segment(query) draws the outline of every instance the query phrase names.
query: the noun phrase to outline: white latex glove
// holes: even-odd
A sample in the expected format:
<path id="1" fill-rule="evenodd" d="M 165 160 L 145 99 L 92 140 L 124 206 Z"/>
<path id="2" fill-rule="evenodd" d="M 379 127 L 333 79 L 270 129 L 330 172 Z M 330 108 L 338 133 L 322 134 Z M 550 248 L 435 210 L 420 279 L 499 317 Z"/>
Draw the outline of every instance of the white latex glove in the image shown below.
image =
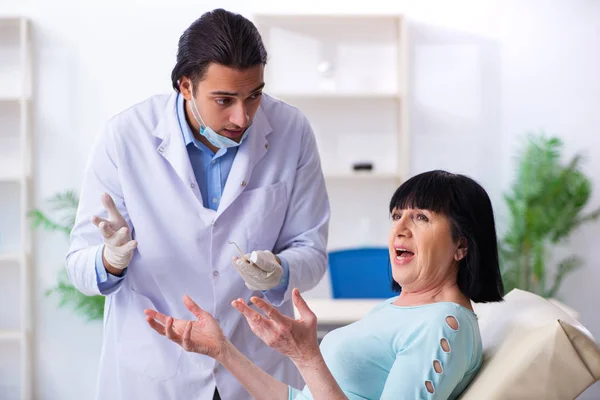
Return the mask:
<path id="1" fill-rule="evenodd" d="M 244 280 L 247 287 L 252 290 L 261 290 L 265 291 L 277 286 L 283 273 L 283 269 L 272 252 L 268 251 L 254 251 L 249 255 L 244 256 L 251 262 L 247 262 L 240 258 L 236 257 L 233 258 L 233 265 Z"/>
<path id="2" fill-rule="evenodd" d="M 133 240 L 127 223 L 118 210 L 112 198 L 105 192 L 101 197 L 101 201 L 108 213 L 108 219 L 103 219 L 97 216 L 92 217 L 92 221 L 99 229 L 104 241 L 103 257 L 106 261 L 111 266 L 117 269 L 125 269 L 129 264 L 133 256 L 133 252 L 137 246 L 137 241 Z"/>

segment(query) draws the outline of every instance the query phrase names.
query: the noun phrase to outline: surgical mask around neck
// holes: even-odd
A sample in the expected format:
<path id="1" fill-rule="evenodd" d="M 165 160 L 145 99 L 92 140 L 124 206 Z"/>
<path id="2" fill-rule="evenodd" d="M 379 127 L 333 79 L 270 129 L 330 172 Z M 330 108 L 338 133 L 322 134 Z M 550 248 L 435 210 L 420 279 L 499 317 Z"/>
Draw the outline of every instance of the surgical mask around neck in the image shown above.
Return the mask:
<path id="1" fill-rule="evenodd" d="M 204 122 L 198 110 L 193 91 L 193 88 L 190 82 L 190 89 L 192 93 L 192 108 L 191 106 L 192 113 L 197 122 L 200 126 L 200 134 L 206 138 L 212 145 L 218 148 L 228 148 L 235 147 L 239 146 L 247 135 L 250 128 L 247 128 L 240 139 L 239 143 L 227 137 L 220 135 L 207 125 Z"/>

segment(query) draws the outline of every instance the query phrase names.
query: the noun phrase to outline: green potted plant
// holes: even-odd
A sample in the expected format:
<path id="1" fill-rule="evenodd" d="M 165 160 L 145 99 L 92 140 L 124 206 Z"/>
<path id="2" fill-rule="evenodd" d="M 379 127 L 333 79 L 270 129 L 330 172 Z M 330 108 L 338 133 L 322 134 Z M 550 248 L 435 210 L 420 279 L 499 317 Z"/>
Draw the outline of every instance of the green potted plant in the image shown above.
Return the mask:
<path id="1" fill-rule="evenodd" d="M 592 190 L 590 181 L 581 170 L 582 155 L 577 154 L 565 163 L 562 162 L 563 143 L 558 137 L 548 137 L 544 133 L 527 135 L 524 150 L 519 154 L 516 176 L 509 192 L 504 196 L 510 216 L 506 233 L 499 243 L 502 272 L 506 292 L 516 288 L 532 292 L 550 299 L 556 298 L 561 285 L 567 275 L 583 265 L 582 260 L 575 255 L 569 255 L 555 262 L 550 253 L 554 247 L 567 243 L 571 234 L 584 223 L 595 220 L 600 216 L 600 208 L 584 214 L 583 210 L 589 200 Z"/>
<path id="2" fill-rule="evenodd" d="M 28 214 L 31 219 L 34 228 L 40 228 L 52 232 L 60 232 L 68 237 L 73 227 L 79 200 L 77 194 L 70 190 L 66 190 L 46 200 L 51 207 L 53 217 L 50 216 L 39 209 L 33 209 Z M 59 297 L 59 306 L 71 308 L 78 315 L 89 321 L 103 320 L 104 304 L 105 299 L 104 296 L 87 296 L 83 294 L 70 283 L 65 267 L 62 267 L 58 275 L 57 285 L 45 291 L 46 296 L 55 295 Z"/>

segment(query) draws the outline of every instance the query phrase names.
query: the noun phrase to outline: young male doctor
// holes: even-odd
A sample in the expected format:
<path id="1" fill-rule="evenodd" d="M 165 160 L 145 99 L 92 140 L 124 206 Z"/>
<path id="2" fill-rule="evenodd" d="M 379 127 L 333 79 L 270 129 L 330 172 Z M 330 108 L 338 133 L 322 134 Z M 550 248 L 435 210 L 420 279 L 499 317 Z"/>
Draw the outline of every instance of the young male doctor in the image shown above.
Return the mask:
<path id="1" fill-rule="evenodd" d="M 76 220 L 67 257 L 67 267 L 71 281 L 85 295 L 106 295 L 104 334 L 96 399 L 118 400 L 215 399 L 236 400 L 250 398 L 236 380 L 210 358 L 187 352 L 147 327 L 144 311 L 148 307 L 179 318 L 192 318 L 181 300 L 186 293 L 217 318 L 230 340 L 265 371 L 290 385 L 301 387 L 303 381 L 289 360 L 263 344 L 229 303 L 240 297 L 263 296 L 287 315 L 292 316 L 291 290 L 296 287 L 303 291 L 314 288 L 327 268 L 326 246 L 329 220 L 329 204 L 313 132 L 305 116 L 297 109 L 263 93 L 263 74 L 267 56 L 261 37 L 253 24 L 242 16 L 220 9 L 204 14 L 185 31 L 179 41 L 177 61 L 172 73 L 173 94 L 154 96 L 113 117 L 95 143 L 85 173 Z M 238 253 L 231 241 L 239 245 L 254 264 L 233 257 Z"/>

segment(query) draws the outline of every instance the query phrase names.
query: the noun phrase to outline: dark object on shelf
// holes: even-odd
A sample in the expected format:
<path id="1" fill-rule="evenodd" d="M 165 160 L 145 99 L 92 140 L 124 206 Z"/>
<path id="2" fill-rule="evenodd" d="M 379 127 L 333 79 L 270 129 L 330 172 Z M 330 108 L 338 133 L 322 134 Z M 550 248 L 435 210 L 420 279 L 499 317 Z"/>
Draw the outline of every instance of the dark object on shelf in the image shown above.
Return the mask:
<path id="1" fill-rule="evenodd" d="M 372 171 L 373 169 L 373 163 L 367 162 L 360 162 L 358 163 L 354 163 L 353 166 L 353 170 L 356 171 Z"/>

